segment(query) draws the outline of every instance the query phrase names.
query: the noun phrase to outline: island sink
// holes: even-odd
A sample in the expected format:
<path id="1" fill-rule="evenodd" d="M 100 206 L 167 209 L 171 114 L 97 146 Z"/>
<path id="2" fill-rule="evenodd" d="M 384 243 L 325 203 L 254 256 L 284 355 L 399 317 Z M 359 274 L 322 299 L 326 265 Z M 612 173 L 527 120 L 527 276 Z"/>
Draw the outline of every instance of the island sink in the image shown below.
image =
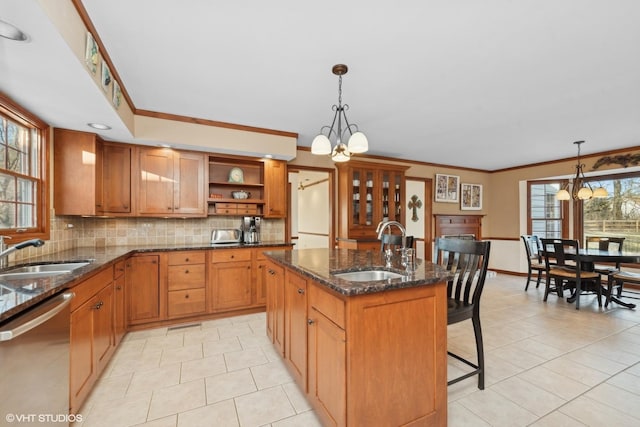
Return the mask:
<path id="1" fill-rule="evenodd" d="M 384 280 L 391 279 L 395 279 L 405 277 L 401 274 L 385 270 L 366 270 L 364 271 L 358 271 L 341 273 L 333 274 L 334 277 L 339 278 L 345 280 L 356 282 L 364 282 Z"/>

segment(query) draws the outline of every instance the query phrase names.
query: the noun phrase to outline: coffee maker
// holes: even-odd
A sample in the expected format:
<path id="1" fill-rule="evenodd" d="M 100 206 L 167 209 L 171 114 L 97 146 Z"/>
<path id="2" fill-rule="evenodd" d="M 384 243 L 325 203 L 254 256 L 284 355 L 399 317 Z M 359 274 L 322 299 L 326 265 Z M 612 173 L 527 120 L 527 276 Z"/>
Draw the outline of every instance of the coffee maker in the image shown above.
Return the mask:
<path id="1" fill-rule="evenodd" d="M 260 243 L 260 237 L 261 217 L 255 216 L 251 216 L 247 217 L 243 217 L 242 222 L 243 240 L 245 244 L 255 244 Z"/>

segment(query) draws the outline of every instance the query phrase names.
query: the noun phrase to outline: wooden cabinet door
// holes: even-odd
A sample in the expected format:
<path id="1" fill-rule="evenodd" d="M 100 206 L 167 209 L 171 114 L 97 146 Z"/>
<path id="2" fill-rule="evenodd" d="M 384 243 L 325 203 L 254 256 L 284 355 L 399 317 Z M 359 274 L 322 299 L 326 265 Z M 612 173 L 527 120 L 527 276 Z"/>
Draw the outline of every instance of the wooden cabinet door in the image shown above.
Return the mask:
<path id="1" fill-rule="evenodd" d="M 94 352 L 97 370 L 101 371 L 107 363 L 114 344 L 113 323 L 113 285 L 111 284 L 101 290 L 94 299 L 93 322 L 94 327 L 93 330 Z"/>
<path id="2" fill-rule="evenodd" d="M 102 200 L 103 212 L 110 213 L 131 213 L 131 206 L 132 202 L 131 197 L 131 160 L 132 146 L 121 144 L 111 144 L 105 143 L 103 147 L 102 176 L 103 202 Z"/>
<path id="3" fill-rule="evenodd" d="M 267 300 L 267 280 L 266 276 L 268 273 L 267 264 L 266 260 L 260 260 L 260 259 L 256 261 L 255 268 L 255 274 L 254 303 L 259 305 L 266 304 Z"/>
<path id="4" fill-rule="evenodd" d="M 267 261 L 265 265 L 265 271 L 266 303 L 266 319 L 267 335 L 275 344 L 276 340 L 276 335 L 279 312 L 278 299 L 279 289 L 284 287 L 284 269 L 280 266 L 273 263 L 274 262 Z M 283 354 L 283 347 L 279 353 Z M 282 342 L 282 337 L 278 341 Z M 284 317 L 281 322 L 284 323 Z"/>
<path id="5" fill-rule="evenodd" d="M 265 160 L 264 177 L 265 201 L 264 218 L 285 218 L 287 214 L 287 171 L 286 162 L 275 160 Z"/>
<path id="6" fill-rule="evenodd" d="M 95 299 L 90 299 L 71 313 L 70 323 L 70 406 L 72 413 L 76 413 L 80 409 L 81 403 L 88 394 L 95 380 L 97 374 L 93 354 L 93 324 L 94 318 L 93 314 L 95 303 Z"/>
<path id="7" fill-rule="evenodd" d="M 175 214 L 183 214 L 191 216 L 206 216 L 207 213 L 205 195 L 207 191 L 205 184 L 205 157 L 203 154 L 175 152 L 175 171 L 174 197 L 174 202 L 173 206 Z"/>
<path id="8" fill-rule="evenodd" d="M 154 254 L 148 255 L 133 256 L 126 261 L 125 281 L 126 285 L 125 292 L 128 305 L 128 323 L 133 324 L 140 323 L 144 323 L 149 321 L 160 320 L 160 307 L 159 256 Z"/>
<path id="9" fill-rule="evenodd" d="M 116 347 L 120 343 L 126 332 L 127 325 L 126 324 L 125 299 L 125 285 L 124 262 L 119 262 L 116 266 L 116 277 L 114 281 L 114 307 L 113 311 L 114 313 L 113 317 L 114 329 L 114 343 Z M 117 271 L 121 264 L 122 274 L 118 275 Z"/>
<path id="10" fill-rule="evenodd" d="M 100 171 L 101 159 L 101 147 L 102 141 L 94 134 L 83 132 L 60 129 L 54 129 L 54 148 L 53 152 L 54 170 L 54 207 L 57 215 L 95 215 L 102 212 L 102 200 L 102 187 L 98 184 L 101 179 Z"/>
<path id="11" fill-rule="evenodd" d="M 288 270 L 286 270 L 285 277 L 285 360 L 290 367 L 303 391 L 307 391 L 307 282 L 303 277 Z"/>
<path id="12" fill-rule="evenodd" d="M 316 401 L 317 405 L 319 418 L 323 421 L 323 425 L 340 426 L 346 426 L 346 335 L 344 330 L 340 328 L 319 312 L 313 308 L 313 303 L 310 299 L 308 333 L 308 396 Z"/>
<path id="13" fill-rule="evenodd" d="M 173 151 L 163 148 L 141 148 L 139 152 L 138 189 L 138 213 L 143 215 L 146 214 L 172 214 L 174 209 L 173 191 L 174 169 Z"/>
<path id="14" fill-rule="evenodd" d="M 214 312 L 226 311 L 251 306 L 251 261 L 242 261 L 240 262 L 218 263 L 213 263 L 210 275 L 211 307 Z"/>

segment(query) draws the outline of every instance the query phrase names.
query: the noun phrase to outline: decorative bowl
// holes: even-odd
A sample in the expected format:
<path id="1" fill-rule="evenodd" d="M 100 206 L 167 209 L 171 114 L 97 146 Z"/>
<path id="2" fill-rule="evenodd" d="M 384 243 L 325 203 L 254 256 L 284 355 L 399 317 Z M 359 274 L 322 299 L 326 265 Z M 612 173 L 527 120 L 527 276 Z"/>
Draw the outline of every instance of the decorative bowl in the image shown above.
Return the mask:
<path id="1" fill-rule="evenodd" d="M 246 199 L 250 198 L 251 194 L 249 192 L 243 191 L 232 191 L 231 194 L 233 199 Z"/>

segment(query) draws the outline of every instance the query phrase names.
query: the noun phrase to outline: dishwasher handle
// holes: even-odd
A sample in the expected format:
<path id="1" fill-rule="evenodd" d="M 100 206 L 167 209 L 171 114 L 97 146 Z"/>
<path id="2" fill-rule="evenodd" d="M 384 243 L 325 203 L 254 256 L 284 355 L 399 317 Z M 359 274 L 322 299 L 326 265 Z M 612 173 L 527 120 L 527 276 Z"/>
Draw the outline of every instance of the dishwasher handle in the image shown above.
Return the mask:
<path id="1" fill-rule="evenodd" d="M 23 320 L 19 318 L 15 321 L 11 322 L 4 328 L 0 329 L 0 342 L 5 341 L 9 341 L 33 329 L 49 320 L 55 316 L 68 306 L 75 295 L 73 292 L 65 292 L 53 298 L 34 310 L 34 312 L 27 315 L 27 319 Z"/>

